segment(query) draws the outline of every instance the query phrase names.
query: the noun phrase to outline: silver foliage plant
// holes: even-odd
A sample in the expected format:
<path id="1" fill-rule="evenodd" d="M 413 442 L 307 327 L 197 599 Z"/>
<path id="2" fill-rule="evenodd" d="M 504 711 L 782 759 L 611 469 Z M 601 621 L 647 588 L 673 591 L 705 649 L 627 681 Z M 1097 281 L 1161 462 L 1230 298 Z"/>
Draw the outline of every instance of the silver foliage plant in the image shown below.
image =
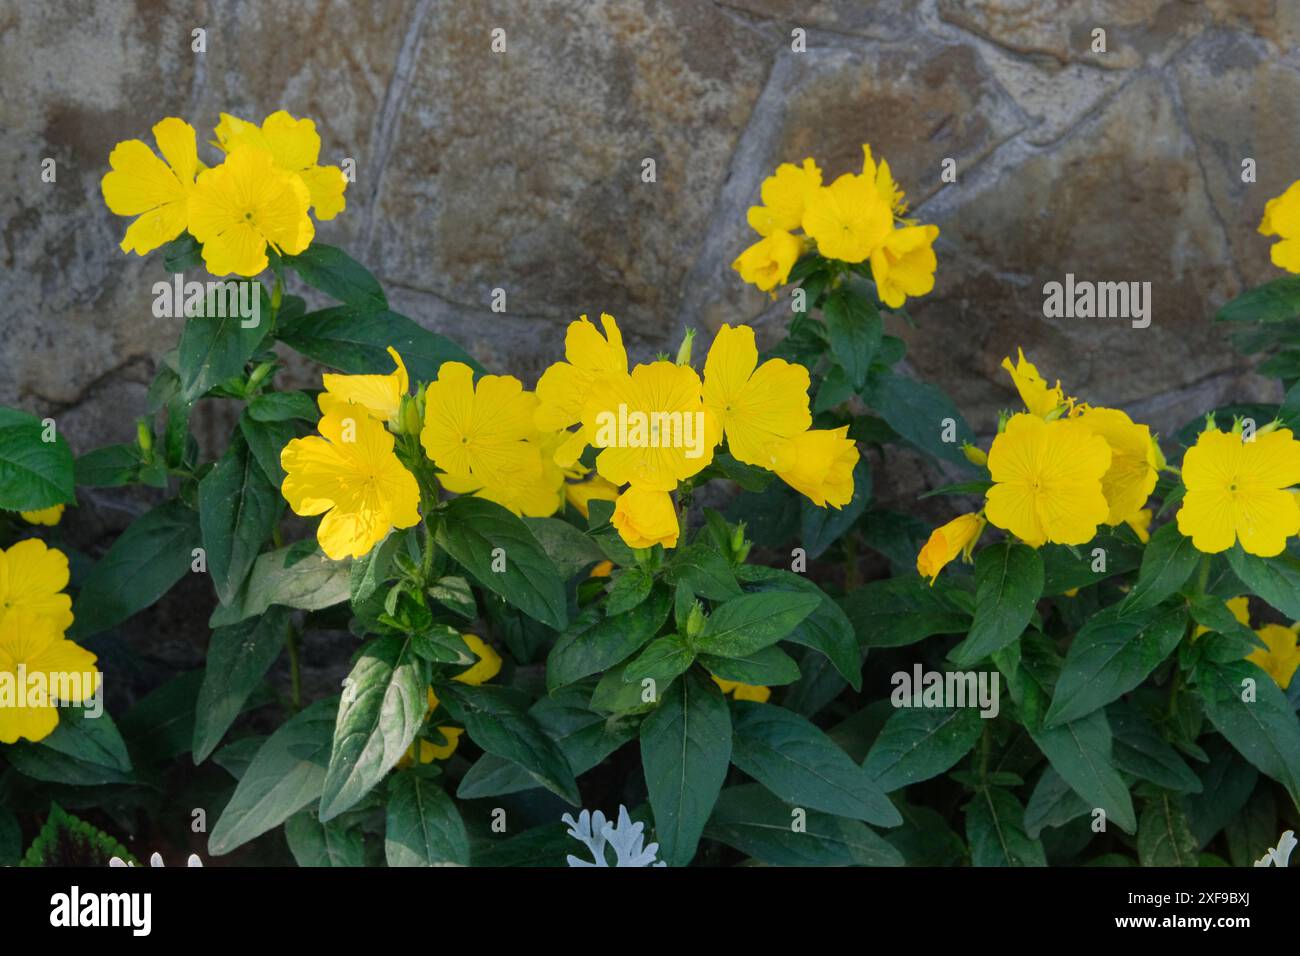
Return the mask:
<path id="1" fill-rule="evenodd" d="M 594 863 L 569 854 L 566 858 L 569 867 L 609 867 L 605 851 L 606 845 L 614 850 L 616 867 L 665 867 L 667 863 L 657 860 L 658 842 L 644 846 L 644 824 L 632 821 L 625 806 L 620 805 L 617 826 L 606 819 L 602 811 L 598 810 L 593 813 L 583 809 L 575 822 L 571 814 L 565 813 L 560 820 L 569 826 L 568 835 L 584 843 L 592 853 Z"/>

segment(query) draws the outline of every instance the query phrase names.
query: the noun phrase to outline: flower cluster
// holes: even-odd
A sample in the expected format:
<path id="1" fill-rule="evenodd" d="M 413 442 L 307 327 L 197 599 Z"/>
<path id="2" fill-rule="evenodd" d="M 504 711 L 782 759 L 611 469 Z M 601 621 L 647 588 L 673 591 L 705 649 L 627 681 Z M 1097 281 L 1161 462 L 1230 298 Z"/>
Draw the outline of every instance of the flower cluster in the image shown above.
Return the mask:
<path id="1" fill-rule="evenodd" d="M 321 142 L 312 119 L 296 119 L 282 109 L 268 116 L 260 126 L 223 113 L 212 144 L 224 155 L 220 163 L 209 167 L 198 156 L 196 129 L 177 117 L 166 117 L 152 128 L 161 159 L 144 141 L 134 139 L 118 143 L 109 156 L 111 169 L 100 182 L 104 200 L 114 214 L 135 217 L 121 243 L 121 249 L 143 255 L 188 232 L 202 245 L 204 262 L 213 275 L 255 276 L 268 267 L 267 247 L 287 255 L 299 255 L 312 243 L 315 230 L 309 211 L 325 222 L 344 210 L 347 179 L 338 167 L 318 165 Z"/>
<path id="2" fill-rule="evenodd" d="M 703 379 L 689 364 L 689 354 L 677 363 L 661 360 L 629 369 L 620 331 L 613 316 L 601 315 L 603 334 L 584 316 L 570 325 L 566 337 L 566 359 L 547 368 L 532 394 L 513 376 L 481 375 L 459 361 L 443 363 L 435 380 L 411 398 L 409 376 L 399 353 L 389 348 L 396 369 L 387 375 L 324 375 L 317 435 L 292 440 L 280 454 L 287 475 L 281 490 L 293 510 L 303 516 L 324 515 L 317 533 L 323 552 L 332 559 L 364 556 L 393 529 L 409 528 L 420 522 L 421 484 L 397 453 L 396 441 L 415 438 L 445 491 L 487 498 L 520 515 L 546 518 L 568 502 L 585 515 L 593 498 L 616 501 L 612 521 L 629 547 L 675 546 L 680 531 L 672 494 L 711 463 L 722 440 L 736 460 L 772 471 L 819 506 L 842 508 L 853 498 L 853 470 L 859 454 L 845 427 L 832 430 L 812 429 L 807 369 L 775 358 L 759 364 L 753 330 L 722 326 L 706 359 Z M 593 471 L 579 461 L 590 444 L 596 448 Z"/>
<path id="3" fill-rule="evenodd" d="M 0 549 L 0 743 L 12 743 L 21 738 L 38 742 L 54 731 L 59 721 L 57 702 L 77 704 L 96 693 L 100 676 L 94 665 L 97 657 L 64 637 L 73 620 L 70 597 L 65 593 L 70 577 L 67 556 L 36 538 L 20 540 L 7 549 Z"/>
<path id="4" fill-rule="evenodd" d="M 823 172 L 810 157 L 799 166 L 784 162 L 760 185 L 762 204 L 748 209 L 747 222 L 762 238 L 736 258 L 733 267 L 746 281 L 769 293 L 786 282 L 797 259 L 814 248 L 821 257 L 854 266 L 868 263 L 881 301 L 891 308 L 901 307 L 907 298 L 924 295 L 932 290 L 937 262 L 932 246 L 939 233 L 937 226 L 920 224 L 906 218 L 907 206 L 902 188 L 894 181 L 886 160 L 874 161 L 870 146 L 864 143 L 862 172 L 845 174 L 823 186 Z"/>

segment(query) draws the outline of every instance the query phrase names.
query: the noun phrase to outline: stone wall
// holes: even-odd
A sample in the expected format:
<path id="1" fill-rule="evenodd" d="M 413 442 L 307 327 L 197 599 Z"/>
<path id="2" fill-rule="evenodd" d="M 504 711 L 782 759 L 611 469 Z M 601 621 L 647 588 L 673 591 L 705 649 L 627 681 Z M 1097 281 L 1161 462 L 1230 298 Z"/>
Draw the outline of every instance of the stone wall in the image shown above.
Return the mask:
<path id="1" fill-rule="evenodd" d="M 683 327 L 759 321 L 773 331 L 787 311 L 742 284 L 728 264 L 749 241 L 743 213 L 776 163 L 815 155 L 830 176 L 859 167 L 863 141 L 888 158 L 920 216 L 941 226 L 936 293 L 914 305 L 909 364 L 948 390 L 983 434 L 1012 396 L 997 364 L 1018 345 L 1081 398 L 1121 405 L 1166 431 L 1222 400 L 1270 395 L 1209 319 L 1227 297 L 1276 273 L 1256 227 L 1265 201 L 1300 176 L 1300 3 L 1295 0 L 607 0 L 312 2 L 2 0 L 0 4 L 0 163 L 11 175 L 0 199 L 3 269 L 0 273 L 0 400 L 58 416 L 76 451 L 131 438 L 158 355 L 176 342 L 176 322 L 152 318 L 150 284 L 163 274 L 158 255 L 142 260 L 116 249 L 126 223 L 105 210 L 98 188 L 114 143 L 147 134 L 159 117 L 177 114 L 208 133 L 223 109 L 255 120 L 278 108 L 315 118 L 324 138 L 323 161 L 356 160 L 346 213 L 318 230 L 319 239 L 345 247 L 380 275 L 397 310 L 460 341 L 490 367 L 532 380 L 560 352 L 564 325 L 581 312 L 614 312 L 640 358 L 674 347 Z M 1151 281 L 1154 306 L 1151 328 L 1135 330 L 1122 320 L 1044 319 L 1041 287 L 1071 272 L 1085 279 Z M 507 314 L 488 310 L 492 288 L 507 290 Z M 42 158 L 57 160 L 57 182 L 41 183 Z M 1256 160 L 1258 182 L 1242 183 L 1242 159 Z M 641 182 L 642 159 L 656 160 L 657 182 Z M 193 28 L 206 29 L 206 53 L 191 52 Z M 505 30 L 507 52 L 490 51 L 491 30 Z M 1106 29 L 1107 53 L 1090 51 L 1096 27 Z M 939 178 L 946 157 L 956 162 L 957 183 Z M 806 52 L 792 51 L 793 29 L 806 30 Z"/>

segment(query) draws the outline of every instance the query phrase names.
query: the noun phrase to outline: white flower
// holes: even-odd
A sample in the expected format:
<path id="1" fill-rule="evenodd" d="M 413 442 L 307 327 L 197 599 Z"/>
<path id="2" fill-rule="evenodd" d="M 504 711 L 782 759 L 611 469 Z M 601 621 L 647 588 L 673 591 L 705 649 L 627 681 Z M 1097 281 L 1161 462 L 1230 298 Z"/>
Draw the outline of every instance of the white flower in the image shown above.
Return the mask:
<path id="1" fill-rule="evenodd" d="M 109 866 L 113 868 L 117 868 L 134 867 L 134 863 L 127 862 L 115 856 L 110 859 Z M 156 852 L 150 856 L 150 867 L 164 867 L 165 865 L 160 854 Z M 202 867 L 203 865 L 197 854 L 191 854 L 188 858 L 187 863 L 187 867 Z"/>
<path id="2" fill-rule="evenodd" d="M 1287 830 L 1281 836 L 1276 847 L 1270 848 L 1264 857 L 1254 863 L 1254 867 L 1265 867 L 1270 866 L 1285 867 L 1289 866 L 1289 862 L 1292 851 L 1297 845 L 1297 840 L 1293 831 Z"/>
<path id="3" fill-rule="evenodd" d="M 644 824 L 632 821 L 625 806 L 620 805 L 617 827 L 607 821 L 602 812 L 598 810 L 593 814 L 583 809 L 576 822 L 571 814 L 565 813 L 560 820 L 569 826 L 568 835 L 585 843 L 593 856 L 593 861 L 584 860 L 572 855 L 566 857 L 569 867 L 609 867 L 604 848 L 608 844 L 615 852 L 615 867 L 666 867 L 666 863 L 656 859 L 659 844 L 653 843 L 643 848 L 643 836 Z"/>

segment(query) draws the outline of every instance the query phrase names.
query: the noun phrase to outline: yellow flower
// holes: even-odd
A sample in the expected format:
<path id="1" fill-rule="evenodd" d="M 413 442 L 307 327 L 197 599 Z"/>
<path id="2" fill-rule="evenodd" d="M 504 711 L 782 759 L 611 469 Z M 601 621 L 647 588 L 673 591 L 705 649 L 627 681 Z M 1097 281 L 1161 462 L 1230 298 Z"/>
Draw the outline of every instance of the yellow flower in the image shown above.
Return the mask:
<path id="1" fill-rule="evenodd" d="M 460 362 L 447 362 L 441 366 L 438 377 L 426 390 L 425 415 L 420 440 L 429 458 L 450 476 L 475 479 L 484 486 L 503 487 L 508 483 L 531 480 L 541 473 L 541 461 L 537 446 L 527 440 L 535 434 L 534 417 L 537 401 L 535 396 L 524 391 L 520 382 L 512 376 L 483 375 L 475 385 L 471 368 Z"/>
<path id="2" fill-rule="evenodd" d="M 22 738 L 35 742 L 51 734 L 59 722 L 57 702 L 79 704 L 96 693 L 101 678 L 95 667 L 96 656 L 63 637 L 62 629 L 51 619 L 25 610 L 13 610 L 0 619 L 0 674 L 12 693 L 12 700 L 0 699 L 0 743 L 11 744 Z"/>
<path id="3" fill-rule="evenodd" d="M 871 148 L 868 144 L 863 144 L 864 159 L 862 177 L 874 184 L 878 193 L 890 208 L 895 218 L 900 218 L 908 211 L 903 190 L 893 179 L 887 161 L 882 157 L 878 164 L 874 161 Z"/>
<path id="4" fill-rule="evenodd" d="M 974 548 L 986 524 L 983 514 L 969 513 L 958 517 L 933 531 L 917 558 L 917 570 L 920 575 L 929 578 L 932 585 L 943 568 L 959 556 L 969 563 Z"/>
<path id="5" fill-rule="evenodd" d="M 889 204 L 878 192 L 875 182 L 863 176 L 844 174 L 829 186 L 818 190 L 809 198 L 803 219 L 803 229 L 816 241 L 819 252 L 825 257 L 851 263 L 865 262 L 884 242 L 893 228 L 893 215 Z"/>
<path id="6" fill-rule="evenodd" d="M 537 383 L 536 392 L 538 404 L 535 417 L 537 427 L 544 431 L 566 429 L 581 422 L 583 409 L 595 382 L 608 373 L 627 373 L 627 356 L 620 331 L 613 315 L 601 313 L 604 337 L 584 314 L 567 328 L 565 343 L 566 362 L 558 362 L 547 368 Z M 580 429 L 567 438 L 556 452 L 556 461 L 562 467 L 570 467 L 580 456 L 590 440 L 584 430 Z"/>
<path id="7" fill-rule="evenodd" d="M 358 405 L 375 418 L 386 423 L 395 423 L 400 409 L 401 399 L 407 395 L 409 388 L 409 377 L 405 366 L 398 352 L 390 346 L 387 350 L 395 363 L 395 371 L 389 374 L 366 374 L 348 375 L 327 373 L 323 375 L 324 390 L 318 398 L 318 403 L 323 413 L 327 414 L 341 405 L 352 403 Z"/>
<path id="8" fill-rule="evenodd" d="M 1222 553 L 1239 540 L 1244 551 L 1263 557 L 1275 556 L 1284 550 L 1286 539 L 1300 531 L 1300 508 L 1288 488 L 1300 482 L 1300 445 L 1286 428 L 1255 435 L 1251 441 L 1243 441 L 1242 435 L 1211 429 L 1201 432 L 1196 444 L 1183 456 L 1182 477 L 1187 490 L 1177 515 L 1178 528 L 1202 553 Z"/>
<path id="9" fill-rule="evenodd" d="M 713 675 L 714 680 L 724 695 L 731 694 L 737 700 L 755 701 L 762 703 L 767 702 L 771 695 L 771 691 L 769 687 L 758 685 L 750 685 L 733 681 L 728 681 Z"/>
<path id="10" fill-rule="evenodd" d="M 249 145 L 270 152 L 278 168 L 299 175 L 309 191 L 311 204 L 318 219 L 325 221 L 332 219 L 345 208 L 344 192 L 348 181 L 338 166 L 318 166 L 321 142 L 312 119 L 295 119 L 288 112 L 280 110 L 267 117 L 260 127 L 226 113 L 221 113 L 221 119 L 215 130 L 218 146 L 227 153 L 243 145 Z"/>
<path id="11" fill-rule="evenodd" d="M 1144 508 L 1139 510 L 1136 514 L 1125 519 L 1125 523 L 1133 530 L 1141 543 L 1146 544 L 1150 538 L 1150 527 L 1153 517 L 1151 509 Z"/>
<path id="12" fill-rule="evenodd" d="M 463 672 L 455 676 L 454 680 L 471 685 L 480 685 L 494 677 L 500 672 L 502 665 L 502 658 L 492 647 L 475 634 L 465 633 L 460 636 L 478 658 L 473 665 Z"/>
<path id="13" fill-rule="evenodd" d="M 496 502 L 516 514 L 531 517 L 549 517 L 561 508 L 564 500 L 565 473 L 554 461 L 555 450 L 568 433 L 561 432 L 545 433 L 535 432 L 525 440 L 537 450 L 538 470 L 516 475 L 508 475 L 503 482 L 487 483 L 476 477 L 447 474 L 441 476 L 440 481 L 447 490 L 460 494 L 472 494 Z"/>
<path id="14" fill-rule="evenodd" d="M 1158 469 L 1155 447 L 1148 426 L 1135 423 L 1122 410 L 1106 408 L 1090 408 L 1073 419 L 1082 423 L 1106 441 L 1111 451 L 1111 465 L 1102 479 L 1102 489 L 1110 509 L 1105 523 L 1114 526 L 1129 520 L 1140 512 L 1157 483 Z"/>
<path id="15" fill-rule="evenodd" d="M 987 467 L 987 453 L 976 446 L 968 442 L 963 442 L 962 447 L 962 451 L 965 458 L 971 463 L 980 467 Z"/>
<path id="16" fill-rule="evenodd" d="M 49 620 L 62 634 L 73 622 L 70 597 L 63 592 L 70 580 L 68 559 L 60 550 L 49 548 L 40 539 L 32 538 L 19 541 L 6 550 L 0 549 L 0 622 L 12 612 L 20 611 Z"/>
<path id="17" fill-rule="evenodd" d="M 853 470 L 859 459 L 855 442 L 847 438 L 848 426 L 832 430 L 809 430 L 793 437 L 778 447 L 771 468 L 783 481 L 821 507 L 842 508 L 852 500 L 854 489 Z"/>
<path id="18" fill-rule="evenodd" d="M 614 567 L 613 562 L 609 560 L 605 560 L 595 565 L 590 572 L 588 578 L 609 578 Z"/>
<path id="19" fill-rule="evenodd" d="M 931 225 L 906 226 L 893 230 L 881 245 L 870 256 L 872 274 L 882 301 L 891 308 L 900 308 L 908 297 L 918 297 L 929 293 L 934 287 L 934 273 L 937 266 L 937 259 L 932 246 L 939 233 L 938 227 Z"/>
<path id="20" fill-rule="evenodd" d="M 58 524 L 65 511 L 65 505 L 59 504 L 49 508 L 20 512 L 20 516 L 26 521 L 31 524 L 47 526 L 54 526 Z"/>
<path id="21" fill-rule="evenodd" d="M 593 475 L 585 481 L 565 484 L 565 492 L 567 499 L 584 518 L 589 518 L 589 503 L 593 500 L 604 500 L 615 501 L 620 493 L 618 487 L 598 475 Z"/>
<path id="22" fill-rule="evenodd" d="M 649 548 L 661 543 L 666 549 L 676 547 L 679 533 L 679 527 L 676 510 L 671 497 L 666 491 L 648 489 L 632 485 L 617 498 L 611 522 L 627 545 L 633 548 Z"/>
<path id="23" fill-rule="evenodd" d="M 1283 690 L 1287 689 L 1300 663 L 1300 647 L 1297 643 L 1297 633 L 1300 629 L 1300 623 L 1287 627 L 1276 624 L 1266 624 L 1255 632 L 1269 649 L 1257 648 L 1247 655 L 1246 659 L 1254 663 L 1267 673 Z"/>
<path id="24" fill-rule="evenodd" d="M 790 233 L 782 230 L 775 230 L 746 249 L 733 261 L 732 268 L 739 273 L 743 281 L 754 285 L 762 291 L 769 292 L 785 283 L 802 250 L 802 242 Z"/>
<path id="25" fill-rule="evenodd" d="M 758 366 L 758 353 L 752 328 L 743 325 L 734 329 L 725 323 L 718 331 L 705 362 L 702 395 L 705 406 L 713 413 L 726 437 L 731 454 L 740 461 L 770 469 L 774 455 L 774 446 L 807 430 L 811 424 L 808 400 L 809 376 L 807 369 L 780 359 L 771 359 Z"/>
<path id="26" fill-rule="evenodd" d="M 1034 548 L 1046 543 L 1081 544 L 1091 539 L 1110 513 L 1100 481 L 1110 466 L 1111 454 L 1108 444 L 1079 421 L 1059 420 L 1048 422 L 1032 414 L 1019 413 L 1011 417 L 1004 431 L 994 439 L 989 455 L 990 474 L 994 484 L 987 494 L 986 514 L 990 523 L 1012 533 Z"/>
<path id="27" fill-rule="evenodd" d="M 303 516 L 324 515 L 316 534 L 324 554 L 334 560 L 365 555 L 394 528 L 409 528 L 418 523 L 420 494 L 416 480 L 394 454 L 394 437 L 377 421 L 353 406 L 340 406 L 323 416 L 319 424 L 320 435 L 290 440 L 281 453 L 281 464 L 287 474 L 281 491 L 294 512 Z"/>
<path id="28" fill-rule="evenodd" d="M 414 764 L 418 745 L 419 764 L 428 764 L 435 760 L 444 760 L 450 758 L 458 747 L 460 737 L 465 732 L 463 728 L 446 725 L 438 725 L 437 730 L 443 737 L 446 742 L 439 744 L 423 738 L 418 738 L 407 750 L 405 754 L 398 762 L 398 768 L 404 769 Z M 426 719 L 439 705 L 439 699 L 431 687 L 427 689 Z"/>
<path id="29" fill-rule="evenodd" d="M 1225 601 L 1226 606 L 1237 621 L 1245 627 L 1250 627 L 1249 596 L 1238 596 Z M 1209 628 L 1198 624 L 1193 633 L 1193 640 L 1207 632 Z"/>
<path id="30" fill-rule="evenodd" d="M 145 142 L 137 139 L 119 142 L 108 157 L 111 169 L 101 180 L 101 191 L 107 206 L 114 214 L 138 217 L 128 228 L 120 245 L 121 251 L 143 255 L 174 239 L 186 230 L 189 221 L 188 202 L 199 166 L 195 129 L 176 117 L 167 117 L 152 128 L 154 138 L 165 160 L 160 160 Z"/>
<path id="31" fill-rule="evenodd" d="M 189 230 L 203 246 L 203 258 L 211 274 L 218 276 L 230 275 L 255 276 L 268 267 L 266 251 L 268 244 L 281 254 L 296 255 L 307 249 L 314 236 L 314 227 L 308 213 L 310 194 L 299 175 L 275 167 L 271 153 L 251 146 L 241 146 L 232 151 L 222 165 L 201 172 L 189 200 Z"/>
<path id="32" fill-rule="evenodd" d="M 774 175 L 764 180 L 760 190 L 763 205 L 750 207 L 747 214 L 747 221 L 758 234 L 765 237 L 777 231 L 792 232 L 800 227 L 804 210 L 808 198 L 822 183 L 822 174 L 812 158 L 805 158 L 801 168 L 789 163 L 779 164 Z"/>
<path id="33" fill-rule="evenodd" d="M 1293 183 L 1281 196 L 1268 200 L 1258 231 L 1263 236 L 1281 236 L 1281 241 L 1272 246 L 1270 252 L 1272 262 L 1280 268 L 1292 273 L 1300 273 L 1300 181 Z"/>
<path id="34" fill-rule="evenodd" d="M 1022 349 L 1018 349 L 1018 363 L 1013 366 L 1010 359 L 1004 357 L 1002 367 L 1007 370 L 1027 410 L 1032 414 L 1044 419 L 1067 402 L 1058 380 L 1055 388 L 1049 388 L 1035 366 L 1026 359 Z"/>
<path id="35" fill-rule="evenodd" d="M 716 418 L 702 403 L 700 377 L 691 367 L 666 361 L 637 365 L 630 374 L 611 373 L 596 382 L 583 413 L 583 425 L 596 447 L 602 449 L 595 460 L 598 474 L 617 486 L 633 482 L 645 490 L 673 491 L 680 481 L 697 474 L 713 460 L 714 449 L 722 437 Z"/>

